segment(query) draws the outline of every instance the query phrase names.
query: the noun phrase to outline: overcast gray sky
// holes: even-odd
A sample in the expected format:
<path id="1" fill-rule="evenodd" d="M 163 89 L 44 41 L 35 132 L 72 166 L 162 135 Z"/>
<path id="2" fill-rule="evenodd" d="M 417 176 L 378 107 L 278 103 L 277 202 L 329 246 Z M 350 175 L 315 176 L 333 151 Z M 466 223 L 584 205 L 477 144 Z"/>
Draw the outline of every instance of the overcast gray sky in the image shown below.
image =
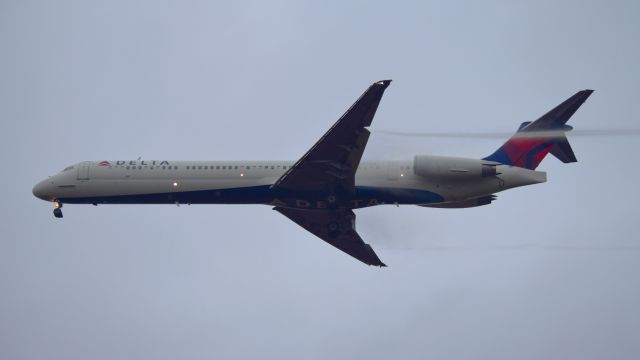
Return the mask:
<path id="1" fill-rule="evenodd" d="M 127 159 L 298 159 L 374 80 L 393 78 L 371 128 L 402 131 L 512 131 L 523 121 L 533 120 L 580 89 L 597 90 L 570 122 L 578 129 L 639 128 L 640 3 L 636 1 L 473 1 L 429 2 L 319 1 L 315 2 L 101 1 L 4 1 L 0 2 L 0 153 L 4 186 L 0 243 L 0 359 L 356 359 L 637 359 L 640 353 L 640 240 L 638 236 L 638 137 L 573 137 L 572 143 L 580 163 L 565 165 L 550 157 L 538 169 L 548 171 L 549 183 L 503 192 L 493 205 L 474 209 L 448 210 L 388 206 L 358 210 L 358 230 L 390 268 L 370 268 L 331 247 L 266 206 L 65 206 L 65 219 L 53 219 L 51 205 L 31 196 L 34 183 L 80 160 Z M 369 159 L 408 158 L 419 152 L 481 157 L 493 152 L 503 141 L 405 138 L 373 133 L 365 156 Z"/>

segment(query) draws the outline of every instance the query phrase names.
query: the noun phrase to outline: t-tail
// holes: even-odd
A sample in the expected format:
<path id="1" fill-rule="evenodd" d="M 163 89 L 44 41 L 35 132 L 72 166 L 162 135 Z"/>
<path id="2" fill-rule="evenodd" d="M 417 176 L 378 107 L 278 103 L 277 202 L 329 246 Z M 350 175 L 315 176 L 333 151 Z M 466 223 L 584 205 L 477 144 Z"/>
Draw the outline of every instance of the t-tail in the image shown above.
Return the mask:
<path id="1" fill-rule="evenodd" d="M 511 138 L 492 154 L 482 160 L 494 161 L 502 164 L 515 166 L 534 170 L 549 152 L 564 163 L 578 162 L 565 134 L 573 128 L 565 124 L 593 92 L 593 90 L 582 90 L 577 93 L 535 121 L 522 123 L 516 133 Z"/>

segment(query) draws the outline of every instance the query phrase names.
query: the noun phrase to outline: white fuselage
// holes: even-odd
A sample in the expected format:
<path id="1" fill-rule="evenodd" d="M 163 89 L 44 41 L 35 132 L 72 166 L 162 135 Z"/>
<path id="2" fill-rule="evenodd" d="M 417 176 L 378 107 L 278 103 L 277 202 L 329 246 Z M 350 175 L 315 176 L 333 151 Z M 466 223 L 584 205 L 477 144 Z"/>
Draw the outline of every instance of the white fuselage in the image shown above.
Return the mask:
<path id="1" fill-rule="evenodd" d="M 184 161 L 148 160 L 83 162 L 67 167 L 63 171 L 40 182 L 33 189 L 34 196 L 54 203 L 53 216 L 63 218 L 61 206 L 66 203 L 92 204 L 265 204 L 329 244 L 368 265 L 385 266 L 370 245 L 364 242 L 356 230 L 356 216 L 352 209 L 387 204 L 408 204 L 440 208 L 463 208 L 487 205 L 495 199 L 495 193 L 514 187 L 546 182 L 546 173 L 534 170 L 549 152 L 565 163 L 578 161 L 563 133 L 571 129 L 564 124 L 593 91 L 587 90 L 579 92 L 534 122 L 523 123 L 512 137 L 488 157 L 478 159 L 425 155 L 417 155 L 410 161 L 361 162 L 370 134 L 370 127 L 383 94 L 392 80 L 374 82 L 298 161 Z M 541 135 L 540 130 L 559 130 L 561 135 Z"/>
<path id="2" fill-rule="evenodd" d="M 83 162 L 68 167 L 57 175 L 49 177 L 36 185 L 33 190 L 34 194 L 41 199 L 63 203 L 116 204 L 202 203 L 207 204 L 266 204 L 299 208 L 326 208 L 328 204 L 321 194 L 274 191 L 271 187 L 295 162 L 289 161 L 154 161 L 143 160 L 120 161 Z M 402 204 L 433 205 L 437 207 L 464 207 L 465 201 L 493 194 L 506 189 L 546 181 L 546 173 L 498 164 L 482 160 L 432 156 L 417 156 L 413 161 L 362 162 L 357 169 L 355 180 L 355 192 L 345 199 L 342 206 L 356 208 L 385 204 Z M 484 168 L 494 169 L 492 173 L 485 173 Z"/>

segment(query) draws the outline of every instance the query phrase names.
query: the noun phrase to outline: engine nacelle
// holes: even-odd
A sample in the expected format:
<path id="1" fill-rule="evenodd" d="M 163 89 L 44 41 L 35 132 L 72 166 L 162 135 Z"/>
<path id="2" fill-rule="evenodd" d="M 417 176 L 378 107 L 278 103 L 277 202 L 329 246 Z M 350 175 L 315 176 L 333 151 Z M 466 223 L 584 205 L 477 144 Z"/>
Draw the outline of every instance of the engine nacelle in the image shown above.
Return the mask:
<path id="1" fill-rule="evenodd" d="M 473 159 L 453 157 L 426 155 L 417 155 L 414 159 L 414 170 L 417 175 L 436 180 L 459 181 L 477 179 L 485 177 L 492 177 L 497 175 L 496 166 L 485 161 L 477 159 Z"/>

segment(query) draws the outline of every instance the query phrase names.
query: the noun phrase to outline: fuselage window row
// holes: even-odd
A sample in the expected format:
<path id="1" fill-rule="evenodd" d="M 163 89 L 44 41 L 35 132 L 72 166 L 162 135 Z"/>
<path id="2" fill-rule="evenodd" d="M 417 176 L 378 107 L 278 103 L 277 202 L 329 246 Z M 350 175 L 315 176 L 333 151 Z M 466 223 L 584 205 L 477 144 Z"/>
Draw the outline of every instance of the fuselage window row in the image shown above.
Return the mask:
<path id="1" fill-rule="evenodd" d="M 198 165 L 193 165 L 184 167 L 188 170 L 240 170 L 247 169 L 245 170 L 258 169 L 270 170 L 281 169 L 286 170 L 290 167 L 284 165 L 270 166 L 266 165 L 229 166 L 216 166 L 210 165 L 212 166 L 204 165 L 206 166 Z M 119 165 L 114 168 L 124 168 L 127 170 L 140 170 L 145 169 L 154 170 L 158 169 L 167 170 L 178 170 L 178 166 L 161 166 L 129 166 Z M 402 170 L 410 170 L 413 168 L 410 166 L 400 166 L 399 169 Z M 364 170 L 368 170 L 370 168 L 367 165 L 359 167 Z M 379 170 L 381 166 L 375 166 L 375 169 Z M 64 171 L 69 170 L 73 167 L 69 167 L 71 168 L 63 170 Z"/>
<path id="2" fill-rule="evenodd" d="M 197 165 L 189 165 L 185 166 L 186 170 L 240 170 L 247 169 L 245 170 L 257 169 L 270 170 L 281 169 L 286 170 L 292 166 L 280 165 L 255 165 L 237 166 L 225 165 L 221 166 Z M 146 166 L 138 165 L 139 166 L 131 165 L 117 165 L 112 168 L 123 168 L 127 170 L 160 170 L 158 169 L 167 170 L 179 170 L 178 166 L 154 166 L 144 165 Z M 70 170 L 71 169 L 66 169 L 63 171 Z"/>
<path id="3" fill-rule="evenodd" d="M 120 165 L 122 166 L 116 166 L 116 168 L 124 168 L 127 170 L 142 170 L 143 168 L 142 166 L 124 166 Z M 162 169 L 165 170 L 178 170 L 178 166 L 162 166 Z M 161 167 L 157 166 L 149 166 L 149 169 L 152 170 L 158 169 Z M 144 170 L 145 169 L 147 169 L 147 166 L 144 166 Z"/>

